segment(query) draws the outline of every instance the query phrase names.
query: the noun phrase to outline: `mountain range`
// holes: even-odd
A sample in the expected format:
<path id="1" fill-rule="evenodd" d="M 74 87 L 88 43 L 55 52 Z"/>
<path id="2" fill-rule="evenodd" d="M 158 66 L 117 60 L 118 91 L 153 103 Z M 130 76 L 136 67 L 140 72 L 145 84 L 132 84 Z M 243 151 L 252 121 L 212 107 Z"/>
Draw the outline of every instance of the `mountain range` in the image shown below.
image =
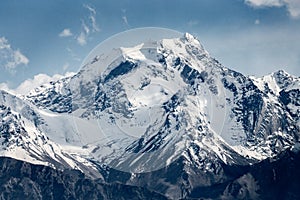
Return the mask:
<path id="1" fill-rule="evenodd" d="M 245 75 L 225 67 L 209 54 L 195 37 L 187 33 L 181 37 L 156 41 L 150 41 L 131 47 L 121 47 L 96 56 L 85 65 L 74 75 L 42 85 L 25 95 L 16 95 L 0 90 L 0 125 L 1 185 L 0 198 L 5 199 L 27 198 L 40 199 L 207 199 L 295 199 L 300 198 L 298 189 L 300 174 L 297 170 L 300 164 L 299 160 L 300 96 L 300 78 L 293 76 L 282 70 L 260 78 Z"/>

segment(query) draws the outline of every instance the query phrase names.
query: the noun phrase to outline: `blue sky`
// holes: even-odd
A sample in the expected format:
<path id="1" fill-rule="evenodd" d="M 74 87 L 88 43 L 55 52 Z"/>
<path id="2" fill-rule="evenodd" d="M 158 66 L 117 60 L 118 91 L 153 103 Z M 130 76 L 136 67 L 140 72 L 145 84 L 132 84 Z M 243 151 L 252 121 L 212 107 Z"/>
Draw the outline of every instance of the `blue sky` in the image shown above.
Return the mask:
<path id="1" fill-rule="evenodd" d="M 45 1 L 33 0 L 22 1 L 18 0 L 1 0 L 0 5 L 0 81 L 9 87 L 14 88 L 24 81 L 40 74 L 51 76 L 58 74 L 64 74 L 70 71 L 78 71 L 83 60 L 94 47 L 102 41 L 115 34 L 129 29 L 143 27 L 160 27 L 172 29 L 182 32 L 189 32 L 197 37 L 209 52 L 224 65 L 248 75 L 261 76 L 282 68 L 295 76 L 300 76 L 300 1 L 296 0 L 167 0 L 163 1 L 159 0 L 106 0 L 80 0 L 76 1 L 58 0 Z"/>

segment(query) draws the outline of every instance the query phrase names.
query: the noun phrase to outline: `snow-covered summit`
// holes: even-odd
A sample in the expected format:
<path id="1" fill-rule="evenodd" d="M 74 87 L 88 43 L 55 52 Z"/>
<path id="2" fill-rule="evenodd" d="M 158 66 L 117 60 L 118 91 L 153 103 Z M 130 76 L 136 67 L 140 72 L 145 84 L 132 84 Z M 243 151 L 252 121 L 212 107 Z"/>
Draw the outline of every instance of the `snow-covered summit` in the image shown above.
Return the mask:
<path id="1" fill-rule="evenodd" d="M 260 78 L 252 77 L 251 78 L 259 89 L 263 91 L 269 91 L 273 93 L 278 96 L 281 91 L 284 90 L 286 91 L 299 88 L 300 84 L 300 78 L 294 76 L 283 70 L 279 70 L 267 75 Z"/>

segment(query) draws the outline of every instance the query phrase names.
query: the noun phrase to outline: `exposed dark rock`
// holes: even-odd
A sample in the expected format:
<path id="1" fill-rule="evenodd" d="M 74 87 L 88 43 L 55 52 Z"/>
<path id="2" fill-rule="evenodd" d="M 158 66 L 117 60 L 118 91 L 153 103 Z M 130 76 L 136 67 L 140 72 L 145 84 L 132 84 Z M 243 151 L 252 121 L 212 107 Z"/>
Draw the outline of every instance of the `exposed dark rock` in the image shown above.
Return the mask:
<path id="1" fill-rule="evenodd" d="M 46 166 L 35 165 L 21 161 L 15 160 L 16 159 L 2 157 L 0 160 L 0 199 L 10 200 L 11 199 L 29 199 L 33 200 L 38 199 L 84 199 L 123 200 L 142 200 L 146 199 L 159 200 L 165 200 L 167 198 L 157 193 L 141 187 L 131 186 L 115 182 L 113 183 L 105 183 L 101 180 L 93 180 L 86 178 L 84 174 L 76 170 L 63 170 L 65 171 L 55 170 Z"/>

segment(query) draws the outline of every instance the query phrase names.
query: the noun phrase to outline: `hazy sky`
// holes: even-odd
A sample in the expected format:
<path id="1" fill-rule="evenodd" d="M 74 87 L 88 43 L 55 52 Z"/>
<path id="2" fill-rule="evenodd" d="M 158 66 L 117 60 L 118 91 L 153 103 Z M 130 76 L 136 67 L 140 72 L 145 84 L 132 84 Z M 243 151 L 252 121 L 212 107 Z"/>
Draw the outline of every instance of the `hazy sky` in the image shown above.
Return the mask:
<path id="1" fill-rule="evenodd" d="M 210 53 L 214 57 L 227 67 L 234 69 L 248 75 L 255 75 L 259 76 L 267 74 L 279 69 L 283 69 L 292 74 L 300 77 L 300 0 L 294 0 L 164 0 L 106 0 L 71 1 L 65 0 L 53 0 L 49 1 L 33 0 L 22 1 L 18 0 L 0 0 L 0 82 L 4 83 L 10 87 L 16 87 L 22 82 L 28 79 L 51 76 L 79 70 L 82 61 L 93 48 L 102 41 L 115 34 L 129 29 L 141 27 L 160 27 L 172 29 L 182 32 L 189 32 L 198 37 L 201 42 Z M 36 76 L 39 74 L 47 74 L 42 76 Z"/>

